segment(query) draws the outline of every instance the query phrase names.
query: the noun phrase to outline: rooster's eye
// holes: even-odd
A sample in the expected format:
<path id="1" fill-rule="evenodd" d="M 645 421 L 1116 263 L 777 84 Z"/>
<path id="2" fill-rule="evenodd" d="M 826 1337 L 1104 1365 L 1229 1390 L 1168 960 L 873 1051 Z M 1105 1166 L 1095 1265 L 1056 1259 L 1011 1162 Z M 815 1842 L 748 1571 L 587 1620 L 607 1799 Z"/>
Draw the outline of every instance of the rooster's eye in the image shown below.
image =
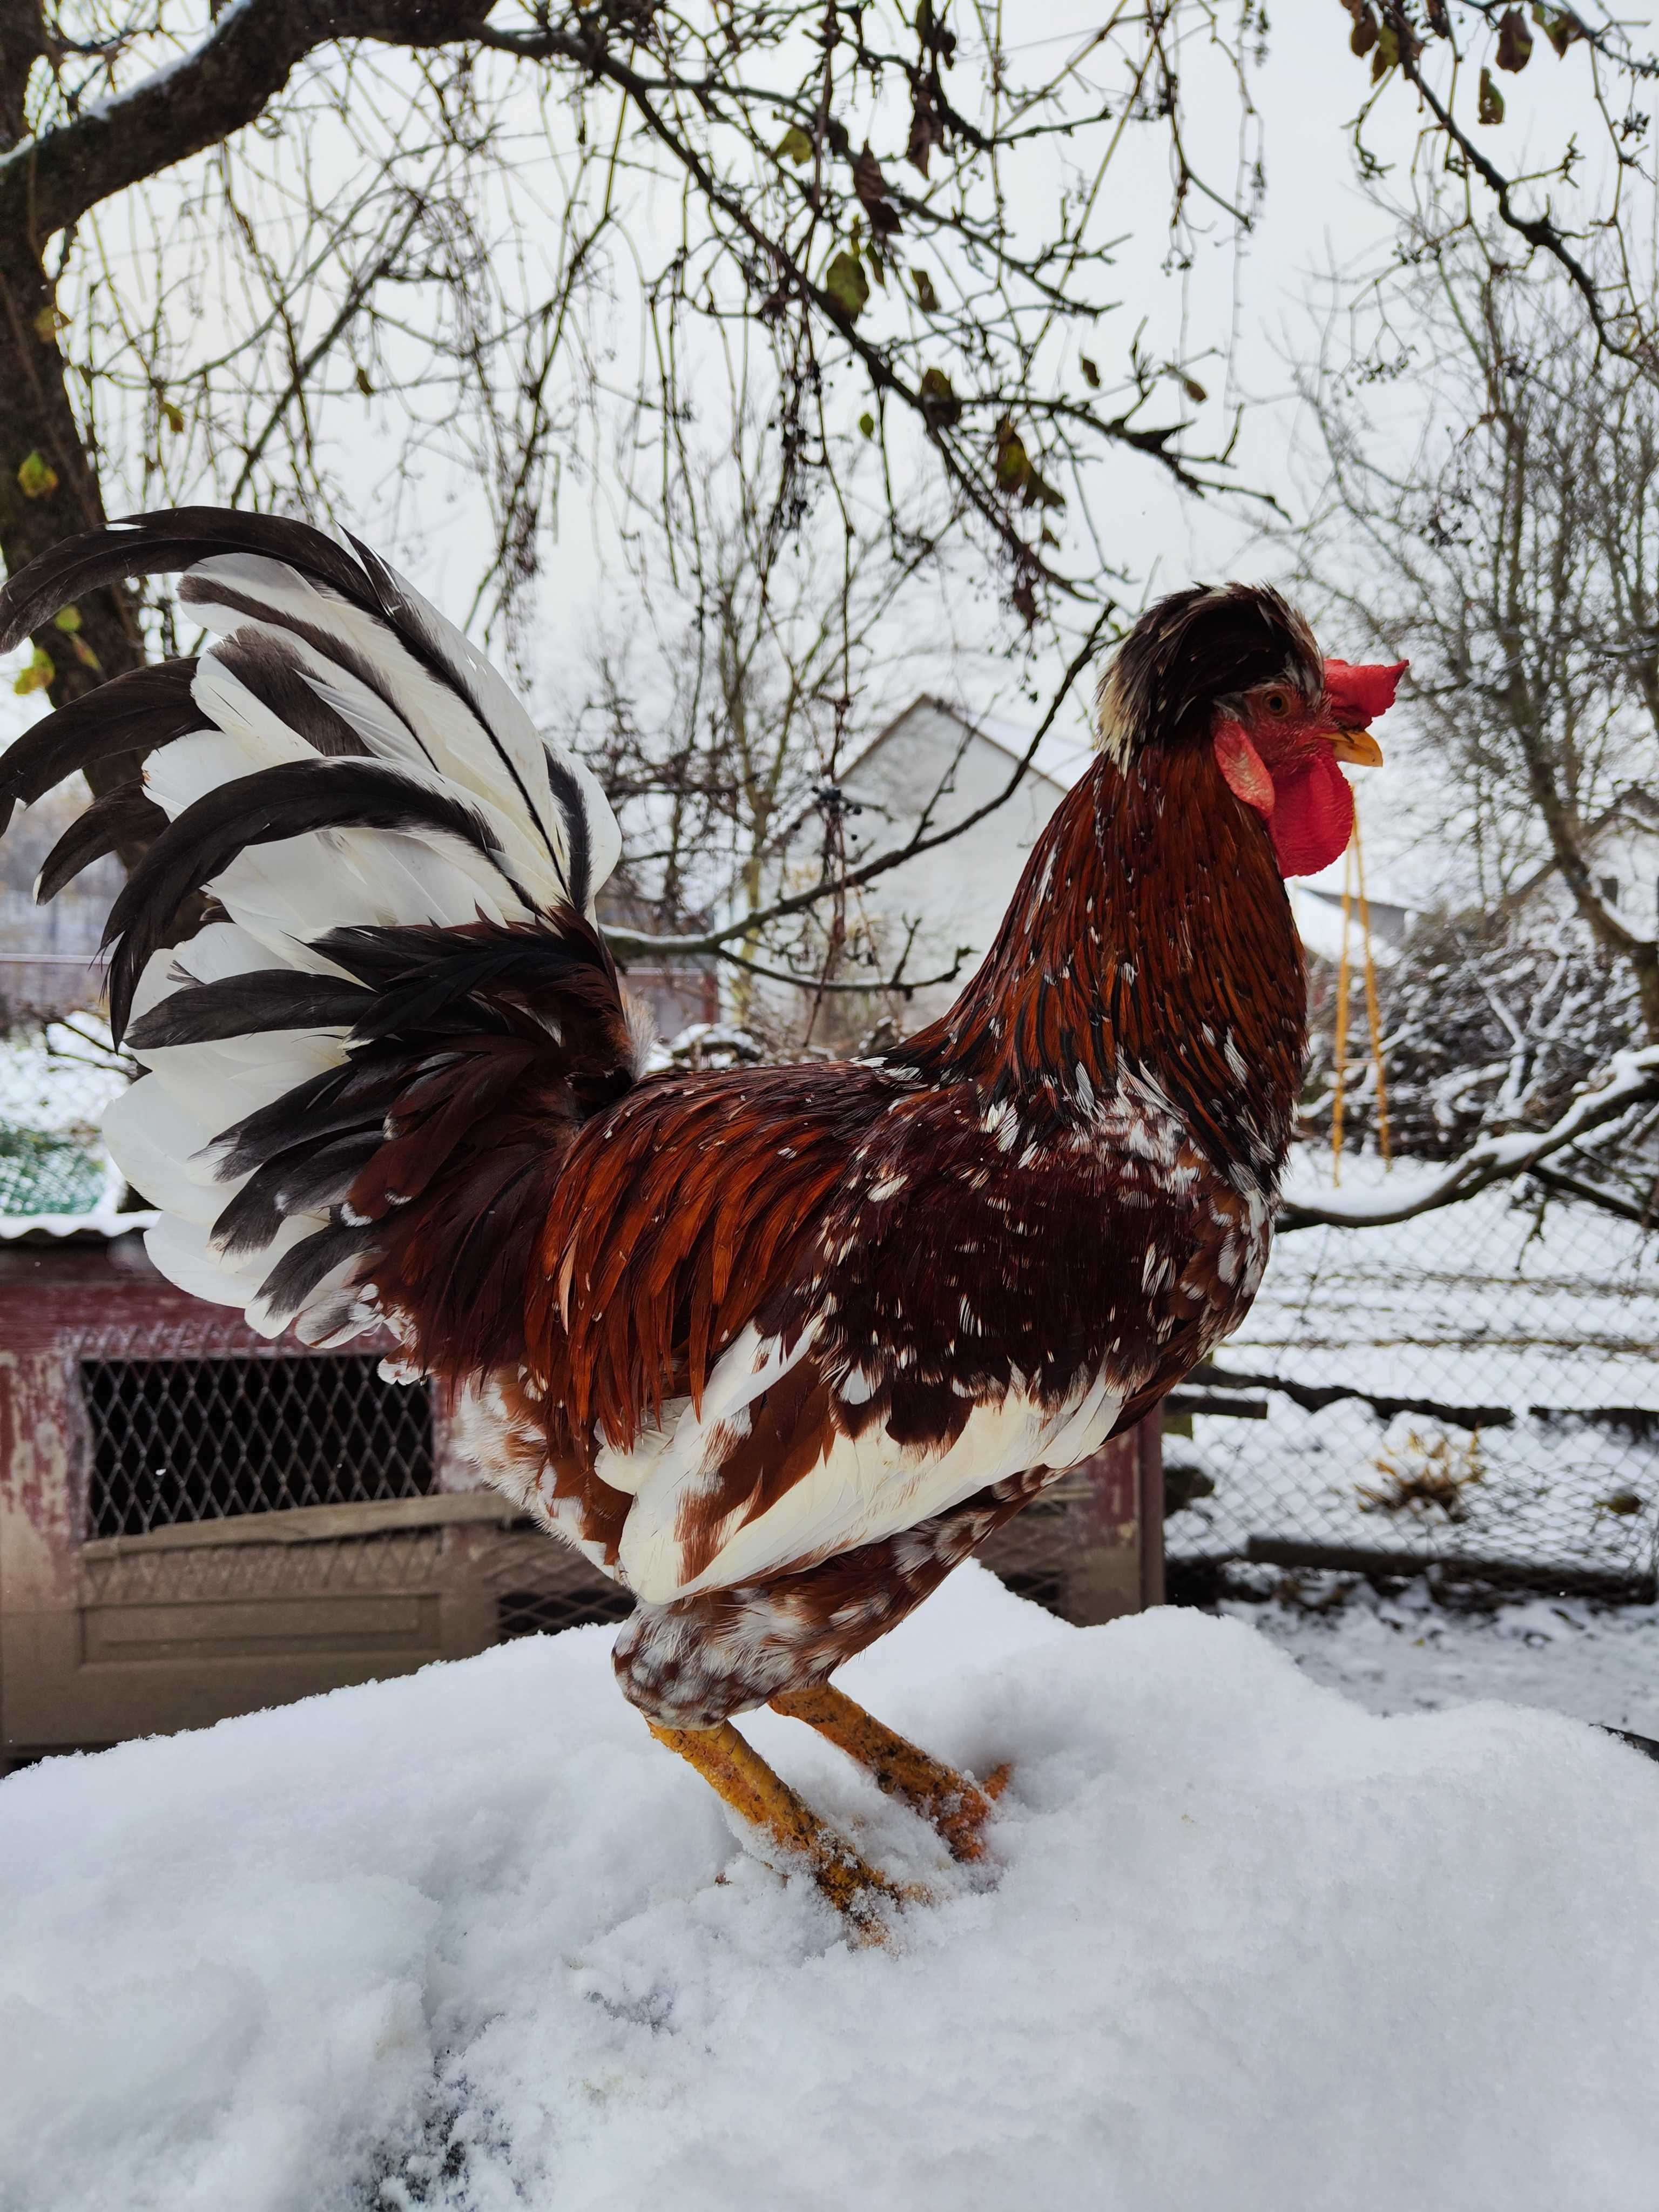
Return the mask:
<path id="1" fill-rule="evenodd" d="M 1266 694 L 1263 700 L 1264 708 L 1268 714 L 1277 719 L 1289 714 L 1291 702 L 1286 693 L 1281 690 L 1275 690 Z"/>

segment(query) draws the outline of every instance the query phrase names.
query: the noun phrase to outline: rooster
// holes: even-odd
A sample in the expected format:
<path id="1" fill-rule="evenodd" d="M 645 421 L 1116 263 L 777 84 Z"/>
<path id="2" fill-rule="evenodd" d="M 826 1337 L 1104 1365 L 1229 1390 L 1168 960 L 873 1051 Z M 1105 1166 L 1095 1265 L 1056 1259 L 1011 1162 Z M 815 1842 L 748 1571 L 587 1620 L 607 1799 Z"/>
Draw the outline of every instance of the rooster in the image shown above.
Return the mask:
<path id="1" fill-rule="evenodd" d="M 116 846 L 150 840 L 108 916 L 110 1025 L 146 1070 L 106 1115 L 111 1152 L 161 1215 L 148 1249 L 173 1283 L 317 1346 L 387 1333 L 400 1377 L 436 1377 L 452 1395 L 464 1448 L 489 1480 L 635 1596 L 613 1655 L 621 1687 L 654 1730 L 862 1925 L 896 1893 L 752 1752 L 732 1717 L 768 1704 L 817 1727 L 931 1820 L 958 1858 L 978 1856 L 993 1791 L 890 1732 L 829 1682 L 1022 1505 L 1155 1406 L 1243 1317 L 1261 1280 L 1304 1057 L 1304 976 L 1282 878 L 1322 868 L 1348 844 L 1353 802 L 1338 763 L 1381 760 L 1367 725 L 1391 702 L 1401 671 L 1323 660 L 1306 623 L 1272 589 L 1183 589 L 1149 609 L 1122 642 L 1099 688 L 1097 757 L 1042 833 L 984 963 L 944 1017 L 872 1060 L 647 1075 L 648 1042 L 596 921 L 595 897 L 620 854 L 618 826 L 592 775 L 538 732 L 497 672 L 378 556 L 294 520 L 201 508 L 143 516 L 64 542 L 0 593 L 0 648 L 114 579 L 184 570 L 179 595 L 212 644 L 109 682 L 32 728 L 0 760 L 0 825 L 64 777 L 118 753 L 147 755 L 142 779 L 94 800 L 46 862 L 41 896 Z M 192 901 L 203 926 L 173 944 Z"/>

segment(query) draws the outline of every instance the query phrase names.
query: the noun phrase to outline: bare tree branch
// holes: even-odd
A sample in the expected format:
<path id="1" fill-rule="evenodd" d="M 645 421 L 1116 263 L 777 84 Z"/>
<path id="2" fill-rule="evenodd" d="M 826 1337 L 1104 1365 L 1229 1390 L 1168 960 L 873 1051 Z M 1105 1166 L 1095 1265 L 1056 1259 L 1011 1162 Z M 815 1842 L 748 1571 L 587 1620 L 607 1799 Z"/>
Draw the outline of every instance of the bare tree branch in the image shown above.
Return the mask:
<path id="1" fill-rule="evenodd" d="M 284 87 L 298 62 L 323 45 L 356 39 L 376 40 L 417 49 L 477 37 L 493 0 L 231 0 L 195 50 L 121 93 L 36 137 L 24 138 L 0 158 L 0 224 L 26 238 L 39 253 L 52 234 L 68 228 L 98 204 L 210 148 L 256 119 Z"/>
<path id="2" fill-rule="evenodd" d="M 1601 1085 L 1588 1090 L 1550 1129 L 1482 1139 L 1455 1161 L 1407 1180 L 1403 1170 L 1382 1189 L 1316 1195 L 1292 1188 L 1281 1207 L 1277 1224 L 1279 1233 L 1322 1224 L 1349 1227 L 1381 1226 L 1396 1224 L 1466 1200 L 1496 1183 L 1516 1181 L 1592 1133 L 1659 1100 L 1659 1045 L 1617 1055 Z"/>
<path id="3" fill-rule="evenodd" d="M 991 798 L 937 831 L 921 827 L 909 838 L 837 876 L 827 878 L 799 892 L 783 896 L 710 930 L 679 937 L 653 936 L 613 927 L 606 929 L 607 939 L 621 958 L 629 959 L 651 956 L 683 957 L 718 952 L 734 939 L 750 936 L 779 921 L 805 912 L 827 899 L 866 884 L 923 854 L 948 843 L 1004 805 L 1029 775 L 1037 753 L 1078 680 L 1094 660 L 1110 625 L 1114 610 L 1103 610 L 1068 665 L 1030 739 L 1006 781 Z"/>

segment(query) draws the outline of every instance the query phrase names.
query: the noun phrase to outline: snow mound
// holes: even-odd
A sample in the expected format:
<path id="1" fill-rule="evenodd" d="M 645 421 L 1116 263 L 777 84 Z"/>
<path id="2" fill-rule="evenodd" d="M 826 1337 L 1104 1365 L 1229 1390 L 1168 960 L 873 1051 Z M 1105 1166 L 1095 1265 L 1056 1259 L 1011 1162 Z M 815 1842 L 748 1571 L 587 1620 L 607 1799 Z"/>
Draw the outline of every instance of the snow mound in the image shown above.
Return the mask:
<path id="1" fill-rule="evenodd" d="M 893 1874 L 927 1879 L 940 1901 L 905 1916 L 887 1950 L 851 1950 L 807 1885 L 784 1881 L 739 1850 L 705 1786 L 651 1739 L 611 1684 L 606 1630 L 580 1630 L 177 1737 L 40 1765 L 0 1784 L 0 2203 L 9 2212 L 335 2212 L 335 2208 L 667 2208 L 669 2212 L 1398 2212 L 1406 2206 L 1650 2212 L 1659 2166 L 1659 1769 L 1581 1723 L 1505 1705 L 1381 1719 L 1315 1686 L 1245 1626 L 1176 1610 L 1075 1632 L 969 1568 L 843 1680 L 888 1721 L 981 1773 L 1010 1757 L 1016 1774 L 994 1826 L 994 1883 L 948 1868 L 926 1831 L 802 1727 L 765 1714 L 746 1723 L 758 1746 Z"/>

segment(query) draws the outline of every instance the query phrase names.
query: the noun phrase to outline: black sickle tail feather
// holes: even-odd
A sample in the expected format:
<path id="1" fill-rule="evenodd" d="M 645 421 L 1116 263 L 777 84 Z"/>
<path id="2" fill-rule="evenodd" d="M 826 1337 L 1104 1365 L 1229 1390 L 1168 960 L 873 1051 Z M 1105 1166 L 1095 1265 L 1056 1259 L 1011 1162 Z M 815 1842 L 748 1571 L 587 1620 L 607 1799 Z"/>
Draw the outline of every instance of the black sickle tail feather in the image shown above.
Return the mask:
<path id="1" fill-rule="evenodd" d="M 253 553 L 288 565 L 368 612 L 383 612 L 358 561 L 313 526 L 289 518 L 201 507 L 139 514 L 65 540 L 38 557 L 0 590 L 0 652 L 10 650 L 64 607 L 93 591 L 127 579 L 180 572 L 203 560 L 228 553 Z"/>
<path id="2" fill-rule="evenodd" d="M 226 1039 L 324 1028 L 344 1031 L 344 1059 L 222 1133 L 219 1179 L 240 1185 L 212 1225 L 216 1245 L 229 1260 L 268 1249 L 293 1215 L 325 1212 L 325 1225 L 283 1254 L 259 1288 L 273 1314 L 304 1304 L 344 1261 L 355 1262 L 337 1295 L 341 1316 L 354 1311 L 366 1282 L 374 1284 L 374 1310 L 392 1318 L 417 1361 L 457 1377 L 521 1352 L 525 1282 L 564 1150 L 575 1130 L 637 1080 L 637 1052 L 611 957 L 592 926 L 565 916 L 554 924 L 338 930 L 311 947 L 348 977 L 264 971 L 179 988 L 131 1026 L 131 1045 L 151 1053 Z"/>
<path id="3" fill-rule="evenodd" d="M 182 812 L 149 848 L 116 900 L 106 925 L 105 945 L 117 944 L 109 984 L 111 1028 L 119 1042 L 138 978 L 153 953 L 161 946 L 183 902 L 247 848 L 324 830 L 368 829 L 437 833 L 470 846 L 530 903 L 508 872 L 487 823 L 477 811 L 448 793 L 434 791 L 384 765 L 356 758 L 281 764 L 219 787 Z"/>
<path id="4" fill-rule="evenodd" d="M 184 985 L 127 1028 L 126 1042 L 137 1051 L 222 1041 L 266 1031 L 348 1028 L 372 1002 L 372 994 L 362 986 L 332 977 L 286 969 L 266 969 L 204 983 Z"/>
<path id="5" fill-rule="evenodd" d="M 94 800 L 71 824 L 43 862 L 36 884 L 36 900 L 46 903 L 90 865 L 125 845 L 142 845 L 159 836 L 167 828 L 167 816 L 144 793 L 141 783 L 136 779 Z"/>
<path id="6" fill-rule="evenodd" d="M 20 736 L 0 757 L 0 834 L 3 834 L 16 804 L 32 804 L 69 776 L 126 752 L 145 755 L 183 735 L 202 729 L 205 720 L 190 690 L 198 665 L 195 659 L 180 659 L 147 666 L 117 678 L 64 707 Z"/>

